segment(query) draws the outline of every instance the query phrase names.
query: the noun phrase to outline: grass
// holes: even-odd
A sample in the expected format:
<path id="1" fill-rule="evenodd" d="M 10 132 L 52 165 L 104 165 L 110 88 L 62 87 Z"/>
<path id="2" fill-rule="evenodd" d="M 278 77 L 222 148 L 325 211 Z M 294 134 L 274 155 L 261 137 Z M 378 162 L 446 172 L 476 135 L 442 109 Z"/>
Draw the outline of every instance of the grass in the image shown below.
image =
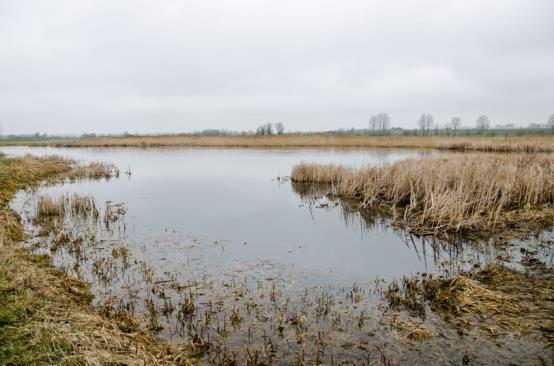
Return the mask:
<path id="1" fill-rule="evenodd" d="M 109 364 L 142 365 L 146 364 L 163 365 L 189 364 L 188 359 L 174 347 L 134 326 L 129 328 L 129 320 L 122 324 L 117 317 L 105 317 L 95 312 L 90 305 L 89 285 L 68 275 L 53 267 L 48 256 L 31 254 L 27 251 L 16 247 L 13 243 L 23 238 L 23 232 L 17 214 L 8 207 L 8 202 L 19 189 L 33 188 L 45 181 L 54 182 L 69 179 L 83 179 L 93 176 L 107 177 L 115 174 L 114 168 L 108 165 L 94 164 L 87 167 L 77 166 L 75 162 L 56 157 L 36 158 L 32 157 L 12 158 L 0 156 L 0 355 L 0 363 L 10 365 L 44 365 L 48 364 L 69 365 L 102 365 Z M 60 202 L 44 199 L 42 203 L 44 212 L 58 216 L 61 212 Z M 73 199 L 76 211 L 89 204 L 83 200 Z"/>
<path id="2" fill-rule="evenodd" d="M 291 179 L 294 183 L 329 184 L 332 194 L 342 197 L 355 199 L 363 208 L 382 208 L 389 212 L 396 223 L 407 226 L 414 233 L 440 236 L 452 233 L 461 233 L 482 236 L 508 231 L 554 226 L 554 156 L 539 154 L 492 154 L 477 153 L 466 155 L 452 155 L 444 157 L 429 157 L 403 160 L 390 165 L 357 169 L 334 165 L 323 165 L 304 163 L 294 166 Z"/>
<path id="3" fill-rule="evenodd" d="M 375 136 L 353 135 L 303 134 L 287 134 L 285 135 L 263 136 L 180 136 L 176 135 L 158 136 L 104 137 L 88 139 L 71 139 L 43 141 L 29 144 L 34 144 L 64 147 L 152 147 L 175 146 L 203 147 L 276 148 L 309 147 L 340 147 L 351 148 L 355 147 L 372 148 L 380 147 L 403 148 L 430 148 L 463 151 L 514 152 L 554 152 L 554 134 L 532 134 L 520 136 Z"/>

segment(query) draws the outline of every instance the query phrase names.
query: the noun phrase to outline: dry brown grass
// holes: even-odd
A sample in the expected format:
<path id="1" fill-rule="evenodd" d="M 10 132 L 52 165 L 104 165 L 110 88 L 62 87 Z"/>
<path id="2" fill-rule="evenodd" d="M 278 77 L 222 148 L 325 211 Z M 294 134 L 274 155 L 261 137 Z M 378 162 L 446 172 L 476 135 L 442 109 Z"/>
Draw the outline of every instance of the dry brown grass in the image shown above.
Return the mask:
<path id="1" fill-rule="evenodd" d="M 106 178 L 115 172 L 115 168 L 109 165 L 93 164 L 88 167 L 77 166 L 75 162 L 56 157 L 36 158 L 32 157 L 12 158 L 0 157 L 0 363 L 10 365 L 36 365 L 40 364 L 91 365 L 190 365 L 188 358 L 176 347 L 134 326 L 130 327 L 131 322 L 122 323 L 120 319 L 100 315 L 93 310 L 90 303 L 89 285 L 68 275 L 52 266 L 49 257 L 33 255 L 10 244 L 23 238 L 23 232 L 17 214 L 8 207 L 8 202 L 19 189 L 35 187 L 45 181 L 58 182 L 67 179 L 83 179 L 93 177 Z M 45 198 L 40 203 L 44 214 L 60 216 L 69 201 L 63 197 L 57 200 Z M 72 210 L 94 210 L 89 198 L 73 197 L 69 204 Z"/>
<path id="2" fill-rule="evenodd" d="M 501 292 L 487 289 L 465 276 L 459 275 L 451 279 L 447 280 L 431 280 L 424 282 L 424 291 L 425 295 L 432 303 L 434 307 L 449 311 L 454 314 L 465 313 L 481 314 L 490 312 L 516 315 L 521 313 L 523 309 L 512 297 Z"/>
<path id="3" fill-rule="evenodd" d="M 517 152 L 554 152 L 554 134 L 514 136 L 452 136 L 448 137 L 440 136 L 374 136 L 352 135 L 333 135 L 317 134 L 311 135 L 291 134 L 289 135 L 261 136 L 152 136 L 130 137 L 112 137 L 88 139 L 74 139 L 44 142 L 39 144 L 63 147 L 151 147 L 174 146 L 207 147 L 227 147 L 282 148 L 305 147 L 331 147 L 360 148 L 382 147 L 407 148 L 427 148 L 444 149 L 460 151 Z"/>
<path id="4" fill-rule="evenodd" d="M 92 216 L 97 218 L 99 216 L 99 212 L 95 201 L 93 197 L 89 195 L 90 196 L 81 196 L 75 193 L 69 199 L 71 207 L 72 213 L 79 216 L 84 217 Z"/>
<path id="5" fill-rule="evenodd" d="M 66 200 L 64 196 L 53 198 L 49 196 L 41 196 L 38 198 L 37 211 L 37 217 L 59 217 L 61 218 L 65 216 Z"/>
<path id="6" fill-rule="evenodd" d="M 443 157 L 427 157 L 420 159 L 408 159 L 386 166 L 355 169 L 334 165 L 322 165 L 303 163 L 293 168 L 291 179 L 297 183 L 312 183 L 333 185 L 332 192 L 339 196 L 357 199 L 362 207 L 379 207 L 392 208 L 392 214 L 397 222 L 407 225 L 414 233 L 440 235 L 452 232 L 479 233 L 485 235 L 507 229 L 522 229 L 529 225 L 550 226 L 554 225 L 554 156 L 539 154 L 482 154 L 454 155 Z"/>
<path id="7" fill-rule="evenodd" d="M 115 320 L 101 316 L 93 311 L 89 304 L 88 286 L 82 282 L 72 278 L 51 266 L 47 257 L 33 256 L 22 250 L 17 250 L 12 247 L 0 247 L 0 300 L 5 330 L 0 332 L 0 337 L 4 341 L 10 342 L 10 347 L 5 349 L 0 343 L 0 358 L 8 364 L 75 364 L 98 365 L 114 364 L 121 365 L 188 365 L 187 358 L 174 347 L 162 340 L 142 331 L 137 327 L 125 329 Z"/>
<path id="8" fill-rule="evenodd" d="M 434 336 L 431 331 L 423 325 L 416 323 L 412 321 L 404 320 L 400 320 L 397 316 L 393 316 L 388 318 L 386 322 L 391 326 L 398 330 L 399 333 L 405 338 L 409 340 L 418 342 L 430 339 Z"/>

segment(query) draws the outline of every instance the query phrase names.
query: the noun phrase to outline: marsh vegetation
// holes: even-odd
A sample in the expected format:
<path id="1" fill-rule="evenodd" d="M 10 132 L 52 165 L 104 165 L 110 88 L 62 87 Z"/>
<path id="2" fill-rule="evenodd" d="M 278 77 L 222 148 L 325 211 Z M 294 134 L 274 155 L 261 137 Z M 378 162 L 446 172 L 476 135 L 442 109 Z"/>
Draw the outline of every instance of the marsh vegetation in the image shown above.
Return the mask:
<path id="1" fill-rule="evenodd" d="M 332 147 L 347 148 L 423 148 L 459 151 L 514 152 L 554 152 L 554 134 L 510 136 L 384 136 L 313 134 L 289 134 L 287 135 L 221 136 L 147 136 L 105 137 L 78 139 L 67 139 L 56 141 L 39 142 L 36 144 L 60 147 L 151 147 L 174 146 L 204 147 L 269 148 L 296 148 L 317 147 L 328 148 Z"/>
<path id="2" fill-rule="evenodd" d="M 554 221 L 554 159 L 553 155 L 525 154 L 498 155 L 494 154 L 472 154 L 431 157 L 403 160 L 390 165 L 354 169 L 337 165 L 300 164 L 295 166 L 290 177 L 294 183 L 329 185 L 329 196 L 347 197 L 359 201 L 360 207 L 386 210 L 399 225 L 407 225 L 413 233 L 440 236 L 456 233 L 485 236 L 504 231 L 516 231 L 550 227 Z"/>

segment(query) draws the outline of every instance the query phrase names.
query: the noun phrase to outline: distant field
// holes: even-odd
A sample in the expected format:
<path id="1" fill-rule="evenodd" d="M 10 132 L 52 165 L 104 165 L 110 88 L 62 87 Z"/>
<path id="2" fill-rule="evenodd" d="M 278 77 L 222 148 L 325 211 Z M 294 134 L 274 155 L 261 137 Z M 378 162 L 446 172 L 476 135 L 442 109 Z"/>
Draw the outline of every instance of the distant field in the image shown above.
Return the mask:
<path id="1" fill-rule="evenodd" d="M 0 139 L 0 146 L 15 146 L 30 145 L 40 143 L 46 143 L 50 140 L 46 139 Z"/>
<path id="2" fill-rule="evenodd" d="M 259 136 L 179 136 L 175 135 L 159 136 L 104 137 L 85 139 L 70 139 L 28 142 L 28 144 L 44 145 L 62 147 L 152 147 L 175 146 L 204 147 L 251 147 L 262 148 L 317 147 L 380 147 L 403 148 L 430 148 L 463 151 L 520 152 L 554 152 L 554 134 L 533 134 L 518 136 L 379 136 L 353 135 L 338 135 L 316 134 L 312 135 L 294 134 Z"/>

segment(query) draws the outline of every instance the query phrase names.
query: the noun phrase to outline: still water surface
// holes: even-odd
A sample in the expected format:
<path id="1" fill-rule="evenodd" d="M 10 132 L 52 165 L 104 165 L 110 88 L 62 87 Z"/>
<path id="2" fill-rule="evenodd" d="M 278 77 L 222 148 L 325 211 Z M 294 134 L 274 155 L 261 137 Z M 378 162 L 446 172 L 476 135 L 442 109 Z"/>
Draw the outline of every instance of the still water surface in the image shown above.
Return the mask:
<path id="1" fill-rule="evenodd" d="M 294 165 L 303 161 L 361 166 L 390 163 L 402 159 L 427 155 L 430 151 L 366 150 L 295 150 L 177 149 L 67 149 L 11 147 L 2 150 L 11 155 L 31 154 L 36 155 L 56 154 L 84 161 L 97 161 L 112 162 L 123 171 L 129 169 L 132 173 L 130 177 L 124 175 L 108 182 L 86 182 L 45 189 L 42 193 L 54 195 L 62 192 L 92 194 L 98 202 L 112 201 L 125 203 L 128 210 L 126 240 L 155 249 L 152 257 L 165 256 L 167 262 L 173 262 L 177 267 L 181 259 L 178 254 L 163 251 L 163 241 L 180 242 L 185 245 L 193 238 L 219 245 L 219 253 L 228 261 L 267 260 L 296 268 L 300 271 L 323 275 L 333 274 L 334 279 L 348 281 L 369 281 L 377 276 L 387 279 L 413 273 L 433 270 L 438 254 L 426 249 L 422 241 L 407 237 L 404 232 L 392 229 L 385 224 L 368 225 L 356 213 L 345 216 L 340 207 L 322 208 L 303 200 L 294 190 L 290 182 L 283 183 L 275 178 L 289 175 Z"/>

